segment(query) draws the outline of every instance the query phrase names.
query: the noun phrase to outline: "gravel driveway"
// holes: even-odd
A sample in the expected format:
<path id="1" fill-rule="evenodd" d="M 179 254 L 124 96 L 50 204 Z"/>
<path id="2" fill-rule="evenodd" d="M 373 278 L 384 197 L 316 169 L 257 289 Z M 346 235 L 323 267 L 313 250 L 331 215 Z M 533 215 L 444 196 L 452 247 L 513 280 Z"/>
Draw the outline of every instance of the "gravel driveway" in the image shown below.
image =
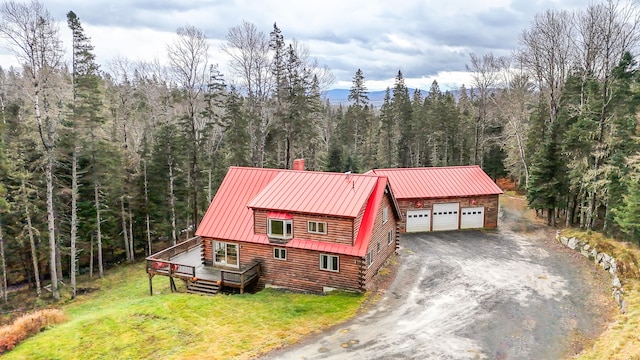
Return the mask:
<path id="1" fill-rule="evenodd" d="M 513 232 L 503 227 L 499 230 L 442 232 L 402 235 L 396 277 L 369 311 L 338 327 L 296 345 L 267 354 L 266 359 L 557 359 L 580 349 L 582 340 L 595 337 L 601 332 L 607 306 L 598 306 L 608 295 L 607 278 L 580 256 L 536 235 Z"/>

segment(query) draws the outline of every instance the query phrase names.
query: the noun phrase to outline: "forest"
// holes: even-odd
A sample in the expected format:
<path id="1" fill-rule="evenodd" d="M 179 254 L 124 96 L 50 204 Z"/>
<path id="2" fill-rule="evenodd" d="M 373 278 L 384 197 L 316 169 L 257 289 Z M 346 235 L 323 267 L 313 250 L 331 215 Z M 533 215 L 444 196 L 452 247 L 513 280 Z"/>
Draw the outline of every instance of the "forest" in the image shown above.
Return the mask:
<path id="1" fill-rule="evenodd" d="M 429 89 L 409 91 L 400 68 L 379 109 L 369 102 L 365 72 L 355 68 L 347 104 L 332 104 L 322 97 L 334 80 L 331 70 L 311 57 L 306 45 L 286 37 L 277 24 L 264 31 L 247 21 L 229 29 L 223 47 L 211 50 L 204 31 L 194 26 L 178 27 L 175 40 L 166 44 L 167 63 L 114 58 L 107 66 L 98 66 L 89 34 L 84 31 L 79 17 L 70 10 L 65 20 L 72 33 L 72 60 L 65 61 L 57 21 L 37 0 L 27 3 L 8 1 L 0 5 L 0 37 L 23 66 L 0 69 L 0 292 L 6 301 L 9 286 L 28 283 L 36 295 L 60 299 L 60 285 L 68 283 L 75 297 L 77 274 L 102 277 L 106 268 L 122 262 L 132 262 L 192 235 L 229 166 L 291 168 L 293 159 L 304 158 L 309 171 L 363 172 L 374 168 L 479 165 L 494 179 L 509 178 L 550 225 L 563 225 L 603 231 L 630 242 L 640 243 L 640 152 L 638 106 L 640 102 L 640 81 L 637 62 L 639 13 L 637 7 L 610 0 L 576 11 L 550 10 L 537 14 L 520 36 L 519 46 L 510 57 L 470 53 L 467 69 L 473 81 L 454 91 L 442 91 L 435 80 Z M 210 54 L 222 51 L 230 57 L 229 74 L 222 74 Z"/>

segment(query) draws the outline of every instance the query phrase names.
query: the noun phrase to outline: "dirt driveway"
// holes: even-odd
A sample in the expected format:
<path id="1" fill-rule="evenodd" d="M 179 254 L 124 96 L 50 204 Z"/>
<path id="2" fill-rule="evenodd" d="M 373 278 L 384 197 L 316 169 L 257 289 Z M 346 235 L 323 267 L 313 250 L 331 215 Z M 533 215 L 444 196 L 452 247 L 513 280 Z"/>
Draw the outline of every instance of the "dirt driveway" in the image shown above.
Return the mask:
<path id="1" fill-rule="evenodd" d="M 498 231 L 458 231 L 403 235 L 399 252 L 399 265 L 395 279 L 382 294 L 380 299 L 369 311 L 338 327 L 296 345 L 270 353 L 264 359 L 558 359 L 581 349 L 582 342 L 600 334 L 606 316 L 609 295 L 605 285 L 609 280 L 578 254 L 566 250 L 541 235 L 518 233 L 503 226 Z"/>

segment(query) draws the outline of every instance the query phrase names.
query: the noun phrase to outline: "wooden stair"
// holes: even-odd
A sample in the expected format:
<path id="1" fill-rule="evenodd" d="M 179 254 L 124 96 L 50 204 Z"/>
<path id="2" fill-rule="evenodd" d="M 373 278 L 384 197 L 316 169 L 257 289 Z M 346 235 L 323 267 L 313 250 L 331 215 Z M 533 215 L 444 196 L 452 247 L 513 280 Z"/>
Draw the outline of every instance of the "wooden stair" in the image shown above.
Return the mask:
<path id="1" fill-rule="evenodd" d="M 199 279 L 195 281 L 189 280 L 187 284 L 187 293 L 205 295 L 215 295 L 220 291 L 220 287 L 216 282 L 207 280 Z"/>

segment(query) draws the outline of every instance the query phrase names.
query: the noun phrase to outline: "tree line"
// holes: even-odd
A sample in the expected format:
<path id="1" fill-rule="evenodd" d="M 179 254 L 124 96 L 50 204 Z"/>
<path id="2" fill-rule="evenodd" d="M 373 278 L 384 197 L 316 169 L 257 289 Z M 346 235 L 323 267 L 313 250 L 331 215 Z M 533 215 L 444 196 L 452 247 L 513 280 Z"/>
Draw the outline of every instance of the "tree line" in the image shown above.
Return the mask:
<path id="1" fill-rule="evenodd" d="M 478 164 L 493 178 L 511 177 L 527 195 L 531 207 L 545 212 L 550 225 L 562 218 L 567 224 L 608 231 L 638 242 L 640 234 L 640 159 L 637 132 L 638 75 L 634 52 L 638 42 L 637 9 L 611 0 L 576 12 L 551 10 L 537 15 L 520 37 L 520 46 L 511 57 L 471 54 L 467 68 L 473 81 L 455 91 L 442 91 L 435 80 L 428 90 L 409 91 L 400 69 L 379 108 L 370 104 L 364 71 L 356 68 L 347 104 L 331 104 L 321 95 L 335 81 L 330 70 L 311 57 L 305 44 L 286 38 L 276 23 L 267 34 L 248 21 L 229 29 L 222 50 L 230 58 L 226 75 L 211 61 L 209 44 L 204 31 L 192 26 L 179 27 L 173 40 L 166 45 L 167 64 L 115 58 L 105 68 L 98 67 L 91 42 L 75 12 L 67 13 L 67 24 L 72 33 L 72 61 L 65 64 L 57 22 L 42 4 L 35 0 L 28 3 L 4 2 L 0 7 L 0 34 L 23 66 L 0 70 L 0 256 L 3 297 L 9 284 L 29 282 L 39 297 L 44 287 L 59 300 L 61 279 L 69 278 L 72 297 L 76 292 L 75 276 L 80 272 L 103 277 L 105 266 L 123 261 L 129 262 L 192 235 L 229 166 L 291 168 L 294 158 L 304 158 L 310 171 L 366 171 L 373 168 L 467 165 Z"/>

